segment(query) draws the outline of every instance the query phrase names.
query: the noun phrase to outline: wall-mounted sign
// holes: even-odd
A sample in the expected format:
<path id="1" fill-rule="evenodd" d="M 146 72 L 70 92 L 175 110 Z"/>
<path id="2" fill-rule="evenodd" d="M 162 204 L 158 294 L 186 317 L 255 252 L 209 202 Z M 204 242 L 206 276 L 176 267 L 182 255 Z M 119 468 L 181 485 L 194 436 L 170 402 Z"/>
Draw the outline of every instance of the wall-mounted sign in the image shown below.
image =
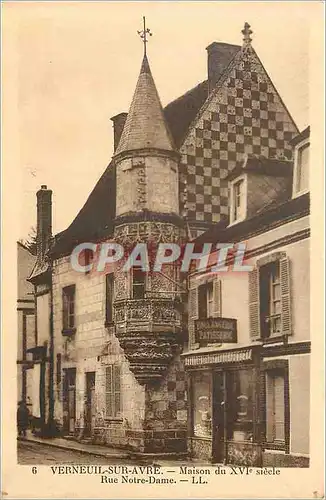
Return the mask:
<path id="1" fill-rule="evenodd" d="M 215 353 L 203 354 L 195 354 L 189 355 L 185 357 L 185 365 L 190 367 L 195 366 L 199 366 L 211 364 L 239 363 L 252 360 L 252 349 L 241 349 L 234 351 L 224 351 Z"/>
<path id="2" fill-rule="evenodd" d="M 218 317 L 216 318 L 211 318 L 199 319 L 195 321 L 195 336 L 196 342 L 205 347 L 207 344 L 222 343 L 237 343 L 237 320 L 229 318 Z"/>

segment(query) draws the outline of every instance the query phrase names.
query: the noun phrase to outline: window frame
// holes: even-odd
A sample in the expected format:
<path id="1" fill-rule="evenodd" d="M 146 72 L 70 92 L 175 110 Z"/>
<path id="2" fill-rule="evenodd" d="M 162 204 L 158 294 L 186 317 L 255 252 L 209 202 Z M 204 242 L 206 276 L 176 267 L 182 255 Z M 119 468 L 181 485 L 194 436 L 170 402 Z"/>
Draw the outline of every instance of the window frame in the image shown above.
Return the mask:
<path id="1" fill-rule="evenodd" d="M 72 284 L 62 288 L 62 331 L 67 332 L 75 331 L 76 327 L 76 285 Z M 73 311 L 72 314 L 70 310 L 71 306 L 71 302 L 73 305 Z M 71 324 L 70 320 L 71 316 L 73 319 L 73 324 Z M 65 302 L 67 299 L 67 303 Z"/>
<path id="2" fill-rule="evenodd" d="M 310 158 L 308 161 L 308 187 L 304 188 L 305 189 L 300 189 L 300 181 L 301 167 L 299 164 L 300 153 L 303 149 L 310 148 L 310 139 L 309 137 L 296 145 L 294 153 L 294 164 L 293 187 L 293 197 L 297 197 L 309 192 L 309 174 L 310 170 L 309 166 L 310 162 Z"/>

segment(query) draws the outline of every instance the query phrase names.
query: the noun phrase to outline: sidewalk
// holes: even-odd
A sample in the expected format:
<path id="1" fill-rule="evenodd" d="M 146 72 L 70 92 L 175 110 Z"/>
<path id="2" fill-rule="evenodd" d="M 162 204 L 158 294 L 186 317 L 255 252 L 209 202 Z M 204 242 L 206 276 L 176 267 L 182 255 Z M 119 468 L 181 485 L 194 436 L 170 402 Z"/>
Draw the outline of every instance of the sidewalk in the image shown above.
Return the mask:
<path id="1" fill-rule="evenodd" d="M 62 438 L 58 437 L 54 438 L 43 438 L 34 436 L 29 430 L 26 437 L 17 437 L 18 441 L 29 442 L 56 448 L 69 451 L 73 451 L 94 456 L 110 459 L 123 460 L 127 459 L 132 463 L 138 464 L 157 465 L 164 467 L 168 466 L 175 467 L 183 465 L 194 466 L 211 466 L 212 464 L 199 459 L 188 458 L 186 454 L 182 454 L 178 457 L 174 456 L 168 456 L 171 454 L 162 455 L 158 457 L 151 455 L 145 456 L 147 455 L 138 456 L 137 453 L 116 448 L 109 447 L 105 445 L 97 445 L 89 443 L 83 443 L 67 438 Z"/>
<path id="2" fill-rule="evenodd" d="M 96 445 L 88 443 L 87 444 L 72 440 L 58 437 L 54 438 L 43 438 L 34 436 L 30 431 L 27 436 L 18 438 L 19 441 L 31 442 L 54 447 L 66 450 L 74 451 L 78 452 L 106 458 L 116 458 L 120 459 L 125 458 L 130 458 L 130 453 L 115 448 L 111 448 L 103 445 Z"/>

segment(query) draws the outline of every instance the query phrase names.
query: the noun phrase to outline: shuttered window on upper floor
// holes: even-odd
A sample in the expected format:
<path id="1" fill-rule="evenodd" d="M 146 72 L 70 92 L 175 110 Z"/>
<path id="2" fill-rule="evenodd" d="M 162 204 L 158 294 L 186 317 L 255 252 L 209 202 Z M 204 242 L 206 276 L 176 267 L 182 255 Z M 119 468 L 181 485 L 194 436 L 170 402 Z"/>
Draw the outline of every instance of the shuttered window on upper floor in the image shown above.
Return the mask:
<path id="1" fill-rule="evenodd" d="M 222 315 L 221 306 L 221 280 L 217 278 L 216 279 L 202 284 L 196 287 L 191 288 L 189 292 L 189 318 L 194 320 L 197 319 L 203 319 L 213 317 L 218 317 Z"/>
<path id="2" fill-rule="evenodd" d="M 250 334 L 252 338 L 264 339 L 292 334 L 291 315 L 291 303 L 290 294 L 291 290 L 290 281 L 290 265 L 288 257 L 283 253 L 269 256 L 269 258 L 261 259 L 262 265 L 257 262 L 258 266 L 249 273 L 249 306 Z"/>

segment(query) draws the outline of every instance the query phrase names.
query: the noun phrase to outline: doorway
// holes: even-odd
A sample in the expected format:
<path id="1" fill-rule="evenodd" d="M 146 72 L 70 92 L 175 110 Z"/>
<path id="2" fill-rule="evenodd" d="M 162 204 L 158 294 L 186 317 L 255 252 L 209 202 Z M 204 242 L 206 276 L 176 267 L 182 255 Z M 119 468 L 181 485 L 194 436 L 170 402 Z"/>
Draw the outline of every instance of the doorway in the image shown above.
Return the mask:
<path id="1" fill-rule="evenodd" d="M 66 432 L 70 434 L 74 434 L 75 430 L 76 408 L 76 368 L 65 369 L 64 392 L 64 428 Z"/>
<path id="2" fill-rule="evenodd" d="M 85 435 L 91 436 L 94 429 L 95 423 L 95 372 L 86 372 L 86 394 L 85 429 Z"/>
<path id="3" fill-rule="evenodd" d="M 235 449 L 241 451 L 254 443 L 254 425 L 255 419 L 254 410 L 257 405 L 255 402 L 254 381 L 255 383 L 254 371 L 250 368 L 238 368 L 225 371 L 217 371 L 213 373 L 213 461 L 216 463 L 229 463 L 232 455 Z"/>
<path id="4" fill-rule="evenodd" d="M 227 445 L 226 426 L 227 413 L 226 390 L 226 373 L 222 371 L 218 371 L 213 374 L 213 423 L 213 463 L 225 463 L 227 454 L 226 443 Z"/>

